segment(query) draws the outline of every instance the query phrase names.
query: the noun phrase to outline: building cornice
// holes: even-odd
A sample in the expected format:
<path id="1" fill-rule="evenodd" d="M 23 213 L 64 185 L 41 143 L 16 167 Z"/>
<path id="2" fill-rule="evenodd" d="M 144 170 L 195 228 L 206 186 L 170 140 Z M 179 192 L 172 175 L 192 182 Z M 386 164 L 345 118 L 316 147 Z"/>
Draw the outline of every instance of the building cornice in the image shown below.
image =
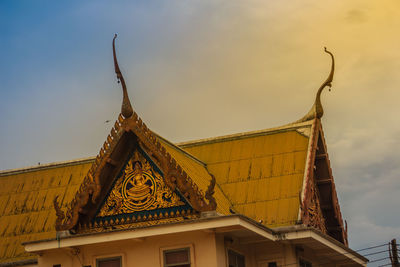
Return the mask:
<path id="1" fill-rule="evenodd" d="M 173 223 L 162 225 L 144 226 L 139 228 L 123 229 L 105 232 L 75 235 L 67 234 L 54 239 L 42 240 L 23 243 L 27 252 L 36 253 L 53 249 L 89 245 L 126 240 L 140 240 L 149 237 L 171 234 L 183 233 L 193 231 L 212 231 L 216 233 L 221 232 L 225 233 L 230 231 L 245 230 L 257 235 L 266 241 L 285 242 L 289 241 L 299 243 L 316 242 L 320 245 L 339 255 L 343 256 L 346 260 L 354 262 L 362 266 L 366 266 L 368 259 L 349 248 L 333 238 L 313 228 L 301 225 L 290 227 L 271 229 L 248 218 L 242 215 L 230 215 L 224 216 L 207 217 L 199 219 Z"/>

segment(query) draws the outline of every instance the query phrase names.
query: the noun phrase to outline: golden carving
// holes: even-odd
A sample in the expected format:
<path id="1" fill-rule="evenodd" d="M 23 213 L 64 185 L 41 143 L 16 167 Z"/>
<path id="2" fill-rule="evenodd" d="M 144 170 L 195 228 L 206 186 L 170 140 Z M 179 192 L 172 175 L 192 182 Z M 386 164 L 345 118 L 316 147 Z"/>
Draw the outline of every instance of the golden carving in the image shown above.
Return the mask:
<path id="1" fill-rule="evenodd" d="M 335 62 L 333 54 L 325 47 L 324 50 L 326 53 L 330 55 L 331 59 L 332 60 L 330 73 L 328 77 L 325 81 L 320 87 L 317 92 L 316 98 L 314 103 L 312 107 L 308 113 L 302 118 L 295 123 L 298 123 L 303 122 L 317 118 L 319 119 L 322 118 L 323 114 L 324 114 L 323 107 L 321 101 L 321 94 L 323 90 L 325 87 L 329 87 L 329 91 L 331 90 L 333 77 L 334 76 Z"/>
<path id="2" fill-rule="evenodd" d="M 175 193 L 165 184 L 161 175 L 153 169 L 148 161 L 136 151 L 133 156 L 129 161 L 123 173 L 118 179 L 114 187 L 100 211 L 98 215 L 101 217 L 129 213 L 146 210 L 152 210 L 160 208 L 165 208 L 184 205 L 185 203 L 180 200 L 179 196 Z"/>
<path id="3" fill-rule="evenodd" d="M 320 205 L 317 189 L 315 183 L 314 185 L 311 189 L 311 194 L 312 194 L 309 206 L 308 207 L 308 212 L 309 220 L 308 225 L 318 229 L 323 233 L 327 233 L 325 221 L 324 217 L 321 210 Z"/>
<path id="4" fill-rule="evenodd" d="M 211 176 L 209 187 L 205 193 L 200 190 L 190 177 L 166 150 L 154 134 L 138 116 L 136 112 L 130 113 L 130 105 L 128 96 L 126 92 L 126 86 L 119 68 L 116 68 L 117 77 L 123 85 L 124 98 L 120 114 L 104 144 L 79 188 L 73 200 L 66 206 L 62 210 L 56 198 L 54 201 L 54 207 L 57 215 L 56 226 L 56 231 L 70 230 L 77 226 L 80 214 L 89 201 L 95 204 L 98 202 L 103 184 L 99 179 L 106 165 L 114 160 L 113 153 L 122 136 L 128 132 L 134 133 L 143 147 L 150 156 L 160 167 L 164 175 L 164 183 L 172 190 L 178 189 L 185 197 L 193 208 L 197 211 L 204 211 L 215 210 L 217 205 L 213 196 L 215 184 L 215 178 Z M 118 65 L 115 54 L 115 65 Z M 114 44 L 113 53 L 115 48 Z"/>
<path id="5" fill-rule="evenodd" d="M 117 36 L 117 34 L 115 34 L 113 40 L 113 53 L 115 72 L 117 76 L 118 82 L 119 83 L 121 83 L 123 90 L 123 100 L 121 108 L 121 114 L 126 118 L 127 118 L 131 117 L 133 113 L 133 109 L 130 102 L 127 91 L 126 83 L 125 82 L 122 74 L 119 68 L 119 67 L 116 55 L 115 46 L 115 40 Z"/>
<path id="6" fill-rule="evenodd" d="M 79 233 L 91 233 L 106 232 L 112 230 L 119 230 L 135 228 L 146 227 L 165 224 L 176 223 L 187 221 L 195 220 L 199 218 L 199 215 L 196 214 L 192 215 L 187 215 L 184 217 L 181 216 L 177 217 L 164 218 L 156 220 L 147 221 L 133 222 L 128 222 L 117 224 L 115 223 L 111 226 L 110 224 L 104 225 L 106 224 L 98 225 L 100 224 L 93 225 L 87 226 L 89 225 L 81 226 L 79 229 Z"/>

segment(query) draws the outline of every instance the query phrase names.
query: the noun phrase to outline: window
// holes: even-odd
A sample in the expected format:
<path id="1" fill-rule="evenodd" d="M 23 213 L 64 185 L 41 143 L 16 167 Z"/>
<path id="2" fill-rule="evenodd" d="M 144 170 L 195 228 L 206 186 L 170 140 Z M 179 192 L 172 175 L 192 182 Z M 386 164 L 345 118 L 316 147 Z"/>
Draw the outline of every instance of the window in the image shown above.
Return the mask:
<path id="1" fill-rule="evenodd" d="M 120 256 L 118 257 L 106 258 L 96 259 L 96 266 L 99 267 L 119 267 L 123 266 L 121 264 L 122 261 Z"/>
<path id="2" fill-rule="evenodd" d="M 181 248 L 183 249 L 165 250 L 163 251 L 164 257 L 164 267 L 189 267 L 191 266 L 190 257 L 190 248 Z"/>
<path id="3" fill-rule="evenodd" d="M 245 258 L 244 256 L 237 253 L 231 250 L 228 250 L 228 266 L 231 267 L 245 267 Z"/>
<path id="4" fill-rule="evenodd" d="M 312 264 L 309 262 L 302 260 L 300 260 L 300 267 L 312 267 Z"/>

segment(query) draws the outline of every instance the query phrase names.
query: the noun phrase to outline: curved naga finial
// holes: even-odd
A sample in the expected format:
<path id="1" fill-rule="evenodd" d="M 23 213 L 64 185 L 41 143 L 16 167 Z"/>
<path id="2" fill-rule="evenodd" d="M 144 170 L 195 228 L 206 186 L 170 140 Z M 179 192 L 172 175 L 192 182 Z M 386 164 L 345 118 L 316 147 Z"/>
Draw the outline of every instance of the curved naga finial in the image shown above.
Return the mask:
<path id="1" fill-rule="evenodd" d="M 122 86 L 123 92 L 123 100 L 121 108 L 121 114 L 126 118 L 127 118 L 131 117 L 133 113 L 133 109 L 130 102 L 127 91 L 126 85 L 122 74 L 119 68 L 119 67 L 116 55 L 115 46 L 115 40 L 117 36 L 117 34 L 116 33 L 113 39 L 113 54 L 115 70 L 116 76 L 117 74 L 118 84 L 120 81 Z"/>
<path id="2" fill-rule="evenodd" d="M 296 122 L 303 122 L 317 118 L 321 118 L 322 117 L 324 112 L 323 109 L 321 102 L 321 94 L 324 88 L 328 86 L 330 91 L 332 86 L 332 82 L 334 73 L 335 63 L 333 54 L 329 51 L 328 51 L 325 46 L 324 51 L 330 55 L 332 60 L 331 70 L 329 75 L 325 82 L 321 85 L 317 92 L 316 98 L 314 104 L 308 113 L 301 119 Z"/>

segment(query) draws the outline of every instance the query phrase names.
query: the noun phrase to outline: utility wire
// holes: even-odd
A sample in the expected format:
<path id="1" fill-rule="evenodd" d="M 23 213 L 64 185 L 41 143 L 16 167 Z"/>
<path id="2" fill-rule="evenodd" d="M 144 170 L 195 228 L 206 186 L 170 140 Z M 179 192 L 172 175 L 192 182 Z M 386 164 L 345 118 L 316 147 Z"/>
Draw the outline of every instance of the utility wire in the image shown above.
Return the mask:
<path id="1" fill-rule="evenodd" d="M 318 266 L 323 267 L 327 264 L 331 264 L 332 263 L 331 259 L 330 261 L 323 262 L 316 264 L 318 263 L 314 263 L 311 265 L 315 266 Z M 278 265 L 278 267 L 285 267 L 289 266 L 298 265 L 298 262 L 294 262 L 294 263 Z M 351 257 L 346 260 L 353 259 L 357 259 L 359 257 Z M 343 261 L 338 261 L 335 263 L 339 263 L 345 261 L 345 260 L 341 260 Z M 374 262 L 373 260 L 372 262 Z"/>
<path id="2" fill-rule="evenodd" d="M 388 250 L 384 250 L 382 251 L 376 252 L 363 255 L 364 257 L 377 254 L 385 252 L 388 252 Z"/>
<path id="3" fill-rule="evenodd" d="M 386 257 L 384 258 L 383 258 L 372 261 L 368 262 L 371 263 L 381 261 L 386 259 L 390 259 L 390 257 Z"/>
<path id="4" fill-rule="evenodd" d="M 388 243 L 384 243 L 386 244 L 383 244 L 375 246 L 365 248 L 357 250 L 354 250 L 357 252 L 367 250 L 374 248 L 376 248 L 388 245 Z"/>
<path id="5" fill-rule="evenodd" d="M 355 252 L 369 250 L 375 248 L 383 247 L 388 245 L 388 243 L 384 244 L 378 245 L 377 246 L 373 246 L 357 250 L 354 250 Z M 279 266 L 277 267 L 285 267 L 289 266 L 296 265 L 299 263 L 297 262 L 294 263 L 277 265 Z M 385 251 L 381 251 L 367 254 L 361 256 L 366 256 L 373 255 L 385 252 L 388 252 L 388 250 L 383 250 Z M 317 264 L 312 264 L 315 266 L 319 266 L 323 267 L 326 264 L 332 263 L 332 261 L 327 261 L 329 262 L 325 262 Z M 385 257 L 387 258 L 376 259 L 378 260 L 369 261 L 368 263 L 371 263 L 380 261 L 391 258 L 389 257 Z M 335 256 L 333 257 L 340 257 L 343 255 L 350 254 L 353 252 L 349 252 L 345 253 Z M 355 259 L 360 258 L 356 256 L 354 257 L 350 257 L 347 259 Z M 284 258 L 280 258 L 278 259 L 282 259 Z"/>
<path id="6" fill-rule="evenodd" d="M 332 262 L 332 260 L 324 262 L 318 263 L 313 263 L 313 266 L 318 266 L 323 267 L 327 264 L 333 263 Z M 277 266 L 279 267 L 285 267 L 289 266 L 298 265 L 298 261 L 293 263 L 287 264 L 283 264 Z M 358 259 L 360 257 L 355 256 L 354 257 L 350 257 L 344 260 L 340 260 L 335 263 L 339 263 L 348 260 Z M 389 257 L 385 257 L 387 258 L 377 259 L 379 260 L 370 261 L 367 263 L 374 263 L 372 262 L 380 261 L 385 259 L 389 259 Z M 339 257 L 345 254 L 348 254 L 349 253 L 344 253 L 344 254 L 338 255 L 336 256 Z M 278 259 L 282 259 L 284 258 L 280 258 Z"/>
<path id="7" fill-rule="evenodd" d="M 381 247 L 386 246 L 389 244 L 387 243 L 379 245 L 369 247 L 356 250 L 353 251 L 356 252 L 368 250 Z M 384 250 L 384 251 L 375 252 L 363 255 L 359 254 L 364 257 L 377 254 L 385 252 L 388 252 L 388 250 Z M 289 266 L 298 265 L 298 261 L 295 261 L 297 262 L 287 264 L 283 264 L 277 266 L 279 267 L 285 267 Z M 329 262 L 324 262 L 317 264 L 312 264 L 315 266 L 319 266 L 323 267 L 326 264 L 332 263 L 332 261 L 327 261 Z M 390 257 L 386 257 L 386 258 L 377 259 L 377 260 L 370 261 L 367 263 L 371 263 L 381 261 L 386 259 L 390 259 Z M 340 257 L 347 254 L 352 254 L 352 252 L 348 252 L 332 257 Z M 350 260 L 360 258 L 357 256 L 353 256 L 355 257 L 349 257 L 345 260 Z M 281 257 L 277 259 L 285 259 Z M 387 265 L 382 265 L 385 266 Z"/>
<path id="8" fill-rule="evenodd" d="M 372 249 L 381 247 L 386 246 L 389 244 L 387 243 L 375 246 L 373 246 L 356 250 L 354 250 L 354 252 L 358 252 Z M 362 255 L 361 253 L 360 255 L 365 257 L 366 256 L 387 252 L 389 250 L 385 250 L 383 251 L 378 252 Z M 289 266 L 296 265 L 299 263 L 297 262 L 294 263 L 278 265 L 278 267 L 284 267 Z M 352 254 L 352 252 L 348 252 L 344 253 L 333 257 L 340 257 L 343 255 Z M 318 265 L 323 266 L 320 264 L 327 264 L 332 262 L 330 261 L 328 262 L 321 263 Z M 347 259 L 354 259 L 359 258 L 356 256 L 354 257 L 350 257 Z M 277 258 L 280 259 L 284 259 L 282 258 Z M 372 261 L 368 262 L 371 263 L 371 262 Z M 373 260 L 372 262 L 374 262 Z"/>

